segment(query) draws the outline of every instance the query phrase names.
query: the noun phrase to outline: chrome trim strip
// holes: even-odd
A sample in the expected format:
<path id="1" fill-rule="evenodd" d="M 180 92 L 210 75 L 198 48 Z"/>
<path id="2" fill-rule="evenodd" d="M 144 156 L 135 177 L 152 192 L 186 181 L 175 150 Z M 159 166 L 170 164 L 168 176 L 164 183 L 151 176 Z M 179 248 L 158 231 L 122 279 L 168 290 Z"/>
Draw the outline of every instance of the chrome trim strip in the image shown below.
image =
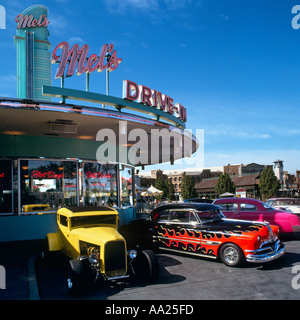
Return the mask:
<path id="1" fill-rule="evenodd" d="M 205 244 L 209 245 L 216 246 L 221 244 L 221 242 L 208 240 L 204 239 L 198 240 L 192 240 L 189 238 L 169 238 L 162 236 L 153 236 L 153 239 L 160 239 L 165 240 L 178 241 L 194 243 L 201 244 Z"/>
<path id="2" fill-rule="evenodd" d="M 178 250 L 166 248 L 164 247 L 159 247 L 159 249 L 167 251 L 171 251 L 174 252 L 187 254 L 191 255 L 204 257 L 213 259 L 217 259 L 217 256 L 213 256 L 201 254 L 190 252 Z"/>

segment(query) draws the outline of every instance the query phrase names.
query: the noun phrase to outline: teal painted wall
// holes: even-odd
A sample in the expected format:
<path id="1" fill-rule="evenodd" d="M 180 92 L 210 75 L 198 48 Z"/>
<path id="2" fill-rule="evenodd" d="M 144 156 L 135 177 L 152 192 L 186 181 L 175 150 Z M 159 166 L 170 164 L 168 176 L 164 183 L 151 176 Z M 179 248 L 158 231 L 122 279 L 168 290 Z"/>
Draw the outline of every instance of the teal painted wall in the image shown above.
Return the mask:
<path id="1" fill-rule="evenodd" d="M 8 135 L 0 135 L 0 155 L 3 157 L 38 157 L 61 158 L 76 158 L 92 160 L 96 160 L 96 152 L 101 143 L 102 142 L 84 140 L 58 137 L 36 136 Z"/>
<path id="2" fill-rule="evenodd" d="M 29 240 L 44 239 L 47 233 L 51 232 L 55 232 L 57 227 L 56 218 L 56 214 L 48 214 L 44 215 L 35 215 L 13 216 L 4 216 L 0 217 L 0 242 L 21 241 L 25 240 Z"/>

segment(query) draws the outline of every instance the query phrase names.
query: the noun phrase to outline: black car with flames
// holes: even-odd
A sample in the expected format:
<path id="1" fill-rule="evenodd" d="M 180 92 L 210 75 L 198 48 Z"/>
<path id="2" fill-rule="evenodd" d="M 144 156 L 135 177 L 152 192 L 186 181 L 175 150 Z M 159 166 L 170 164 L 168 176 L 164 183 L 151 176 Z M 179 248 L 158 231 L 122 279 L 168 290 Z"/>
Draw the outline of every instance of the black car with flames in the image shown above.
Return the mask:
<path id="1" fill-rule="evenodd" d="M 281 257 L 284 253 L 284 246 L 278 238 L 279 228 L 268 223 L 226 219 L 221 211 L 219 206 L 207 203 L 181 203 L 175 204 L 162 205 L 153 210 L 147 219 L 139 219 L 132 221 L 129 225 L 121 227 L 119 231 L 126 239 L 129 247 L 149 248 L 155 250 L 166 250 L 172 252 L 182 253 L 214 259 L 218 258 L 224 263 L 229 266 L 238 266 L 245 260 L 249 262 L 260 263 L 271 261 Z"/>

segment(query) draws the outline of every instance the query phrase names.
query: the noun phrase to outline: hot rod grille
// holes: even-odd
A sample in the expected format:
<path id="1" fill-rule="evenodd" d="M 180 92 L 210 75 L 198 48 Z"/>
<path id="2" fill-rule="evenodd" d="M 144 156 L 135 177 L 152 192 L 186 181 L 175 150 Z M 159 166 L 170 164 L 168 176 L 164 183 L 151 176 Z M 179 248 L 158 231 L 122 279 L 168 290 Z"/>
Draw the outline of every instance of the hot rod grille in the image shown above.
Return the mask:
<path id="1" fill-rule="evenodd" d="M 122 241 L 110 241 L 112 242 L 108 242 L 105 246 L 105 272 L 108 277 L 118 277 L 124 275 L 124 274 L 126 270 L 126 258 L 125 243 Z"/>

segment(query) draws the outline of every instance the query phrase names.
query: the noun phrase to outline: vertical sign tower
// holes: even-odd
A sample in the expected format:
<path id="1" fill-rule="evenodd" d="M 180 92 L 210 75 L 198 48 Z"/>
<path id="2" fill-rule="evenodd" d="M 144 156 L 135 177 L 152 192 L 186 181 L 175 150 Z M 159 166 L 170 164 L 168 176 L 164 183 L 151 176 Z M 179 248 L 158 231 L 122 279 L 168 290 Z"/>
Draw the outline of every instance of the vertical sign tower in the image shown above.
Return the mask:
<path id="1" fill-rule="evenodd" d="M 48 39 L 49 33 L 47 25 L 50 23 L 47 18 L 48 12 L 47 7 L 40 5 L 34 5 L 23 11 L 23 13 L 18 15 L 15 20 L 17 24 L 16 36 L 14 37 L 17 50 L 17 97 L 23 99 L 48 100 L 52 99 L 42 95 L 42 86 L 47 85 L 51 86 L 51 67 L 50 54 L 49 50 L 51 45 Z"/>

